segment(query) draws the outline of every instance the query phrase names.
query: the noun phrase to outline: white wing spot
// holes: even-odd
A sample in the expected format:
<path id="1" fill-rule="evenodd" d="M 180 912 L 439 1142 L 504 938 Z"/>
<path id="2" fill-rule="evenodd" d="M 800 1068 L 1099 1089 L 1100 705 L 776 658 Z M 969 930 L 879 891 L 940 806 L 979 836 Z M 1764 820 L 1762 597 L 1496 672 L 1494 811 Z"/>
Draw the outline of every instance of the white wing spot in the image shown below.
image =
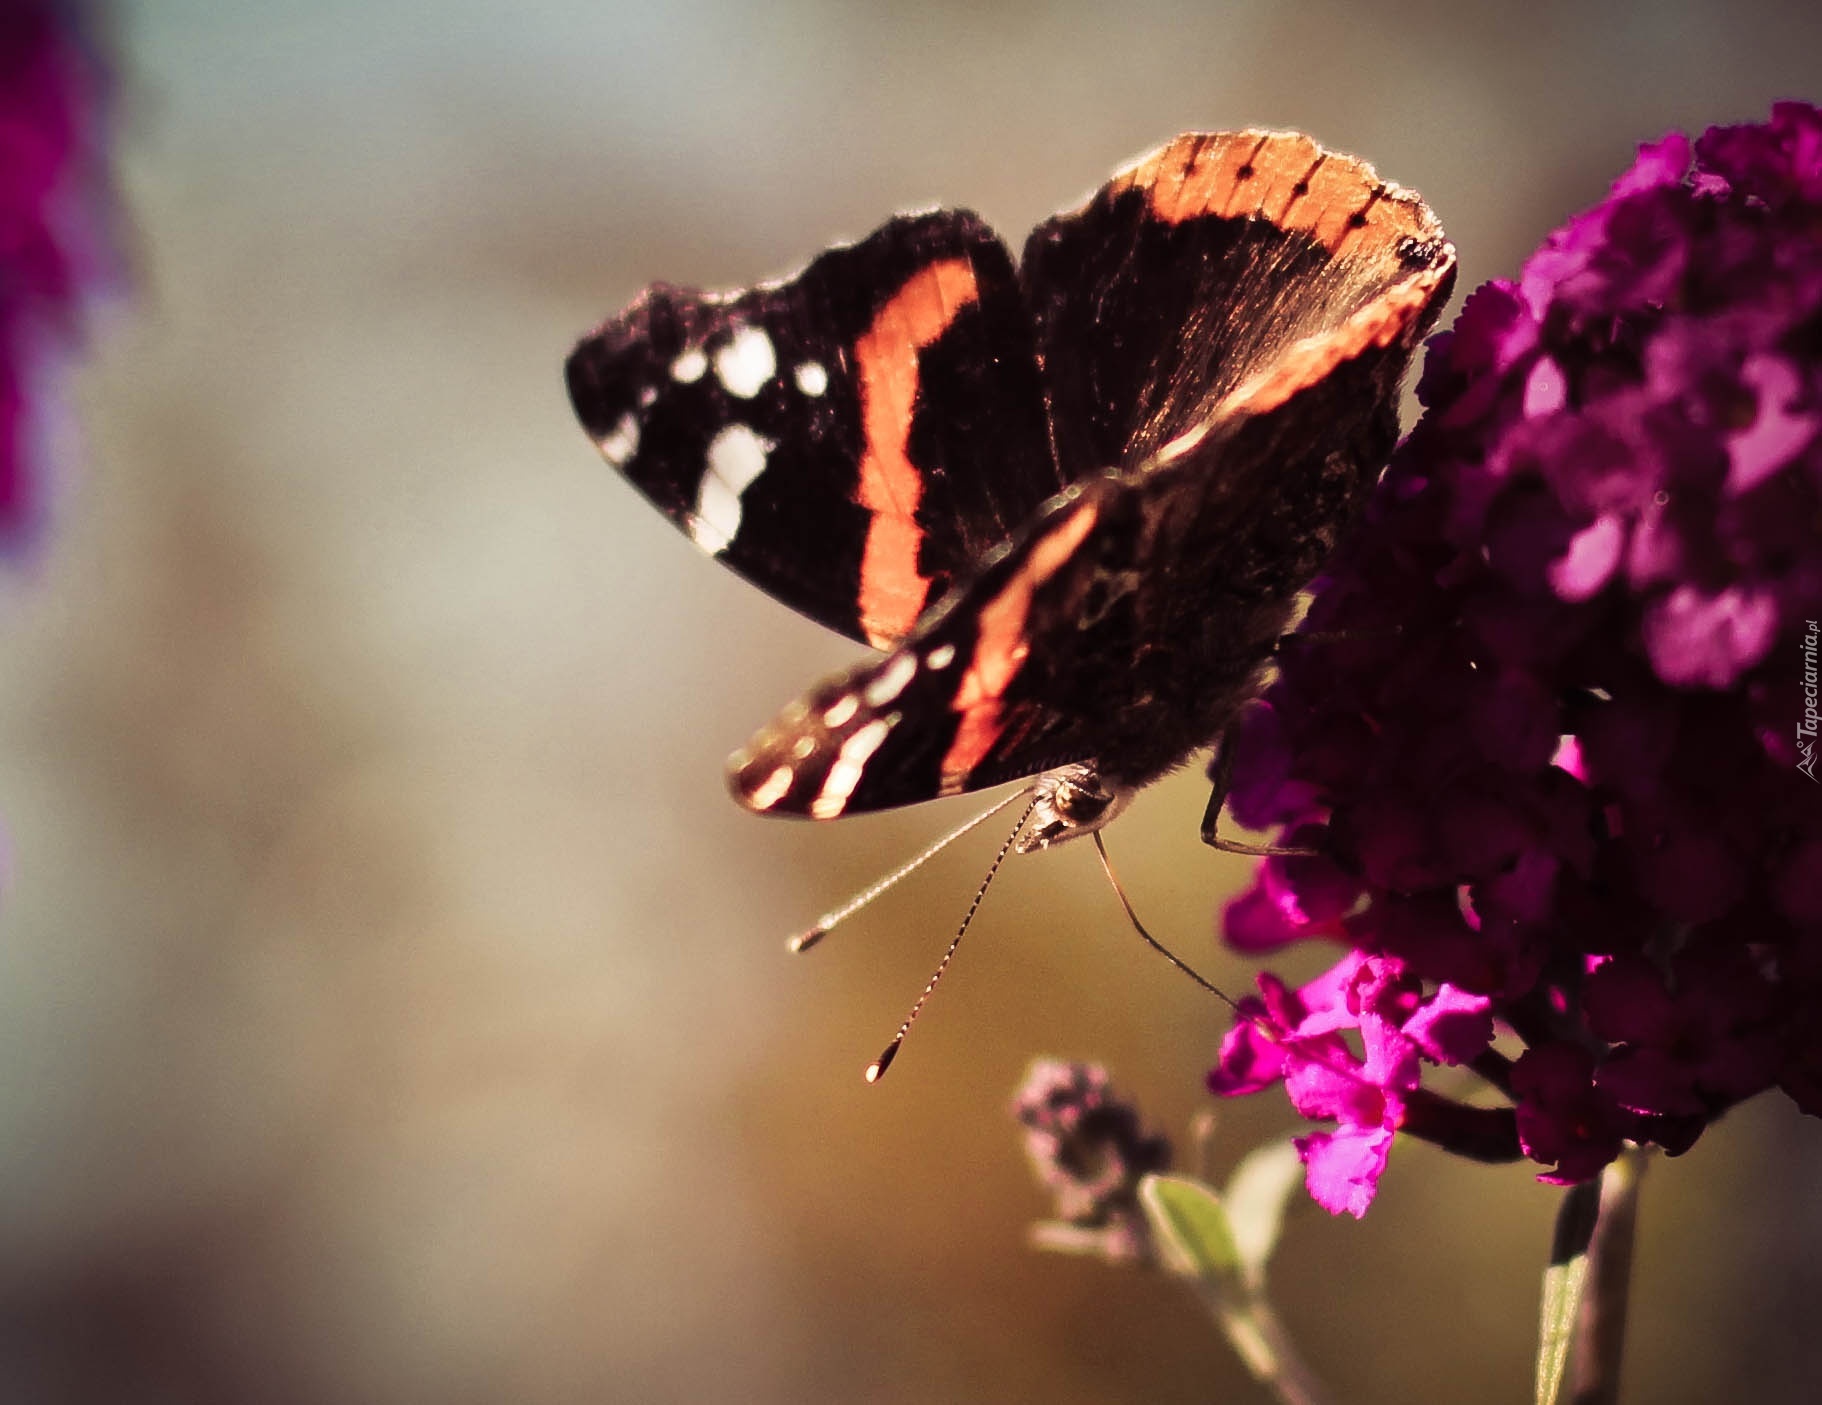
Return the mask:
<path id="1" fill-rule="evenodd" d="M 639 402 L 641 408 L 648 409 L 657 401 L 658 393 L 655 387 L 647 386 L 640 391 Z"/>
<path id="2" fill-rule="evenodd" d="M 622 468 L 637 452 L 639 440 L 639 427 L 637 419 L 630 411 L 622 415 L 611 430 L 598 441 L 600 450 L 606 461 L 616 469 Z"/>
<path id="3" fill-rule="evenodd" d="M 807 760 L 816 748 L 816 741 L 812 736 L 806 735 L 801 737 L 792 745 L 792 757 L 798 761 Z"/>
<path id="4" fill-rule="evenodd" d="M 809 809 L 812 818 L 827 819 L 841 814 L 863 774 L 865 765 L 887 736 L 891 726 L 886 719 L 876 718 L 858 730 L 844 742 L 835 764 L 831 767 L 820 792 Z"/>
<path id="5" fill-rule="evenodd" d="M 869 706 L 876 709 L 883 707 L 898 696 L 915 675 L 917 667 L 916 656 L 908 651 L 901 653 L 891 660 L 882 671 L 867 684 L 864 690 L 864 699 Z"/>
<path id="6" fill-rule="evenodd" d="M 819 362 L 809 361 L 796 366 L 794 373 L 795 382 L 800 392 L 807 396 L 818 397 L 826 392 L 828 385 L 828 372 Z"/>
<path id="7" fill-rule="evenodd" d="M 713 554 L 725 550 L 739 529 L 742 513 L 741 496 L 764 471 L 773 444 L 746 425 L 736 423 L 724 427 L 708 445 L 706 470 L 699 485 L 695 509 L 688 522 L 689 533 L 701 548 Z"/>
<path id="8" fill-rule="evenodd" d="M 773 771 L 761 785 L 752 792 L 748 799 L 752 808 L 762 811 L 769 809 L 787 794 L 796 776 L 790 765 L 781 765 Z"/>
<path id="9" fill-rule="evenodd" d="M 707 369 L 709 362 L 704 351 L 698 347 L 692 347 L 681 354 L 672 364 L 670 373 L 673 380 L 682 383 L 692 383 L 700 379 Z"/>
<path id="10" fill-rule="evenodd" d="M 751 399 L 770 380 L 777 368 L 771 340 L 762 329 L 750 325 L 739 328 L 730 342 L 719 350 L 714 357 L 716 375 L 726 390 L 737 397 Z"/>
<path id="11" fill-rule="evenodd" d="M 825 711 L 823 718 L 824 725 L 832 729 L 841 727 L 857 713 L 859 706 L 858 696 L 850 693 L 842 697 Z"/>
<path id="12" fill-rule="evenodd" d="M 930 652 L 925 661 L 926 665 L 933 670 L 939 671 L 947 668 L 953 662 L 956 652 L 955 646 L 951 643 L 945 643 Z"/>

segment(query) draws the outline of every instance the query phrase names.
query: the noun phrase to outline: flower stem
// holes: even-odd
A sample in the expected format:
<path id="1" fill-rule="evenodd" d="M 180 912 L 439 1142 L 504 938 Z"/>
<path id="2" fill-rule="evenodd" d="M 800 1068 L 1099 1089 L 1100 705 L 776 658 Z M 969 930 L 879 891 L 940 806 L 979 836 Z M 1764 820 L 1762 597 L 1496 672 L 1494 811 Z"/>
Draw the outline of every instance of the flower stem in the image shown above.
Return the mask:
<path id="1" fill-rule="evenodd" d="M 1282 1323 L 1263 1296 L 1254 1292 L 1238 1298 L 1205 1281 L 1197 1285 L 1205 1306 L 1252 1375 L 1285 1405 L 1331 1405 L 1332 1395 L 1300 1357 Z"/>
<path id="2" fill-rule="evenodd" d="M 1589 1276 L 1577 1323 L 1573 1405 L 1611 1405 L 1618 1400 L 1640 1186 L 1649 1150 L 1629 1143 L 1602 1174 L 1599 1213 L 1589 1251 Z"/>
<path id="3" fill-rule="evenodd" d="M 1404 1109 L 1399 1131 L 1433 1143 L 1457 1155 L 1482 1162 L 1498 1164 L 1519 1160 L 1523 1157 L 1513 1108 L 1483 1108 L 1459 1102 L 1419 1087 L 1404 1094 Z"/>

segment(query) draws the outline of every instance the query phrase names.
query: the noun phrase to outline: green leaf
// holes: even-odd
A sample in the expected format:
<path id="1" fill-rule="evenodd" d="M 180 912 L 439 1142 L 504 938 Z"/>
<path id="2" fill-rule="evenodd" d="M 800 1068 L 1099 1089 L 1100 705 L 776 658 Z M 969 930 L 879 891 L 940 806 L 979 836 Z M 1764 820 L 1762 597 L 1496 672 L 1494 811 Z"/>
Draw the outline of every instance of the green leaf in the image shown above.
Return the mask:
<path id="1" fill-rule="evenodd" d="M 1178 1273 L 1215 1283 L 1234 1279 L 1241 1271 L 1241 1264 L 1227 1214 L 1214 1190 L 1188 1177 L 1149 1175 L 1142 1179 L 1137 1192 L 1166 1265 Z"/>
<path id="2" fill-rule="evenodd" d="M 1600 1202 L 1600 1185 L 1597 1179 L 1569 1188 L 1557 1217 L 1550 1262 L 1543 1279 L 1535 1400 L 1538 1405 L 1555 1405 L 1561 1393 L 1588 1275 L 1589 1251 L 1598 1217 Z"/>
<path id="3" fill-rule="evenodd" d="M 1303 1165 L 1290 1141 L 1276 1141 L 1260 1145 L 1242 1159 L 1229 1180 L 1222 1198 L 1241 1267 L 1253 1283 L 1263 1282 L 1264 1270 L 1276 1248 L 1289 1199 L 1304 1182 Z"/>

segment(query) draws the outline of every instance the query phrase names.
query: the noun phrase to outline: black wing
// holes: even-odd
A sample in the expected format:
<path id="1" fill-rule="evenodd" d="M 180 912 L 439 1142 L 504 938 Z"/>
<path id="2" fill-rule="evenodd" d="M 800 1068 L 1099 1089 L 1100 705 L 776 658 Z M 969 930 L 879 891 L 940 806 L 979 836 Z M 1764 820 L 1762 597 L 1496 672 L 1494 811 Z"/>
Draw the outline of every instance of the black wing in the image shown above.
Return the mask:
<path id="1" fill-rule="evenodd" d="M 1400 378 L 1451 285 L 1455 256 L 1425 206 L 1357 162 L 1321 153 L 1308 139 L 1249 134 L 1181 138 L 1122 174 L 1081 209 L 1034 233 L 1023 275 L 1036 310 L 1059 461 L 1071 477 L 1098 462 L 1121 466 L 1085 478 L 1046 505 L 1016 540 L 927 616 L 892 655 L 826 681 L 787 711 L 731 761 L 731 788 L 752 809 L 817 817 L 896 806 L 1088 760 L 1116 788 L 1145 784 L 1212 739 L 1255 688 L 1274 641 L 1391 451 Z"/>
<path id="2" fill-rule="evenodd" d="M 1066 478 L 1106 467 L 1136 468 L 1177 437 L 1230 412 L 1229 398 L 1250 379 L 1272 368 L 1303 338 L 1322 337 L 1408 279 L 1454 258 L 1437 222 L 1416 196 L 1380 181 L 1370 165 L 1326 151 L 1302 134 L 1252 132 L 1182 135 L 1121 171 L 1084 205 L 1039 225 L 1026 244 L 1020 276 L 1035 318 L 1058 458 Z"/>
<path id="3" fill-rule="evenodd" d="M 895 218 L 861 243 L 828 250 L 791 281 L 722 296 L 657 285 L 579 344 L 566 365 L 567 384 L 579 417 L 608 460 L 703 548 L 786 604 L 857 640 L 886 648 L 905 635 L 923 610 L 1063 485 L 1049 450 L 1030 321 L 1005 245 L 978 218 L 964 211 Z"/>

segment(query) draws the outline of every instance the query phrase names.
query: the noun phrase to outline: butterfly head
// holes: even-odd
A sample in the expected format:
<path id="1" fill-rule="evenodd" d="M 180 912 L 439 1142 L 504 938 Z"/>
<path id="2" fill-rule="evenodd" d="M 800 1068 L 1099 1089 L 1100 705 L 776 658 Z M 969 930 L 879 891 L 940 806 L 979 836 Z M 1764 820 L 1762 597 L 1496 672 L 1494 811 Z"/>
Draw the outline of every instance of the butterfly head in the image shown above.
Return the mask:
<path id="1" fill-rule="evenodd" d="M 1134 791 L 1113 786 L 1104 781 L 1092 764 L 1080 763 L 1057 768 L 1040 776 L 1034 784 L 1036 795 L 1030 819 L 1015 848 L 1022 854 L 1034 852 L 1098 830 L 1122 812 Z"/>

